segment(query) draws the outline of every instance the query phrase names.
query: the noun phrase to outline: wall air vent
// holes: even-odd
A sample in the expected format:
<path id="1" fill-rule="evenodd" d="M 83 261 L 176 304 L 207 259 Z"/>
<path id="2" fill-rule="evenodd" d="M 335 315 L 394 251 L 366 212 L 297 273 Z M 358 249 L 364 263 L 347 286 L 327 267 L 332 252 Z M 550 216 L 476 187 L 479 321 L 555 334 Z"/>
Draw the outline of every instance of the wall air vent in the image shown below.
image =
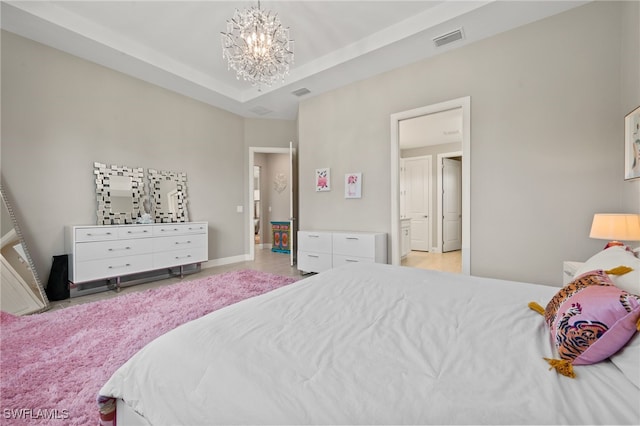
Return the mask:
<path id="1" fill-rule="evenodd" d="M 463 39 L 464 35 L 461 28 L 440 36 L 433 39 L 436 47 L 440 47 L 453 42 Z"/>
<path id="2" fill-rule="evenodd" d="M 291 92 L 294 96 L 300 97 L 310 93 L 310 90 L 306 88 L 301 88 Z"/>
<path id="3" fill-rule="evenodd" d="M 262 106 L 257 106 L 252 108 L 251 107 L 250 111 L 258 115 L 265 115 L 270 113 L 274 111 Z"/>

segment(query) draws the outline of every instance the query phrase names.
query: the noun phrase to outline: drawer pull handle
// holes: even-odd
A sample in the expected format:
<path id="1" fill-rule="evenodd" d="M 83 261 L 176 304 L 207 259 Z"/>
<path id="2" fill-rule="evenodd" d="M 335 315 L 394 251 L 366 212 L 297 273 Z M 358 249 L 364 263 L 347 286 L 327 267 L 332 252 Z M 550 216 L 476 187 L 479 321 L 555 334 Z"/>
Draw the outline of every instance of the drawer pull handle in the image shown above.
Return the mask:
<path id="1" fill-rule="evenodd" d="M 123 250 L 129 250 L 132 248 L 130 247 L 126 247 L 122 248 L 109 248 L 108 250 L 109 252 Z"/>
<path id="2" fill-rule="evenodd" d="M 317 235 L 308 235 L 309 238 L 318 238 L 321 236 Z"/>
<path id="3" fill-rule="evenodd" d="M 347 261 L 345 262 L 358 263 L 358 260 L 350 259 L 344 259 Z"/>
<path id="4" fill-rule="evenodd" d="M 309 254 L 308 257 L 315 258 L 319 258 L 319 256 L 317 255 L 313 255 Z"/>
<path id="5" fill-rule="evenodd" d="M 176 228 L 171 229 L 161 228 L 161 232 L 174 231 L 172 232 L 179 231 L 179 230 L 180 229 Z"/>
<path id="6" fill-rule="evenodd" d="M 347 240 L 359 240 L 359 238 L 357 237 L 346 237 Z"/>
<path id="7" fill-rule="evenodd" d="M 189 255 L 191 254 L 184 256 L 176 256 L 175 259 L 177 260 L 183 258 L 189 258 L 193 256 Z"/>
<path id="8" fill-rule="evenodd" d="M 142 233 L 146 233 L 149 231 L 145 230 L 141 230 L 143 231 L 127 231 L 128 234 Z"/>
<path id="9" fill-rule="evenodd" d="M 131 266 L 128 262 L 127 264 L 121 265 L 117 265 L 113 266 L 111 264 L 108 268 L 108 269 L 125 268 Z"/>
<path id="10" fill-rule="evenodd" d="M 175 243 L 176 245 L 183 244 L 191 244 L 191 243 L 190 239 L 189 241 L 184 241 L 180 242 L 176 241 Z"/>
<path id="11" fill-rule="evenodd" d="M 111 232 L 107 232 L 105 233 L 88 233 L 85 235 L 90 236 L 107 236 L 111 235 Z"/>

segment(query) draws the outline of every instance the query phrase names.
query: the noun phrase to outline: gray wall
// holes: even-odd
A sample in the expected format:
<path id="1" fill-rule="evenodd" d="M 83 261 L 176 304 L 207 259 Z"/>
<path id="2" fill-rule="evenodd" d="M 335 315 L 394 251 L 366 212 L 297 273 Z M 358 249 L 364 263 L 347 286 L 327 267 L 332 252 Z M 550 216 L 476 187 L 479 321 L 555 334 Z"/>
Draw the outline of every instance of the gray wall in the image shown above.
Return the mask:
<path id="1" fill-rule="evenodd" d="M 210 106 L 73 56 L 3 31 L 2 36 L 2 96 L 1 103 L 2 121 L 1 170 L 2 182 L 9 193 L 40 277 L 46 282 L 51 264 L 51 256 L 64 253 L 63 229 L 67 225 L 94 224 L 96 207 L 93 162 L 187 172 L 190 220 L 209 221 L 209 258 L 223 262 L 244 257 L 248 252 L 247 220 L 251 210 L 248 205 L 248 145 L 286 146 L 297 130 L 295 121 L 250 120 Z M 244 205 L 244 213 L 235 212 L 238 205 Z"/>
<path id="2" fill-rule="evenodd" d="M 622 62 L 621 71 L 621 87 L 622 109 L 625 115 L 640 105 L 640 1 L 624 2 L 621 29 L 623 35 L 621 45 L 621 58 Z M 625 205 L 629 211 L 636 211 L 640 210 L 640 178 L 626 183 L 624 187 L 623 197 Z"/>
<path id="3" fill-rule="evenodd" d="M 302 102 L 299 111 L 300 229 L 334 229 L 390 232 L 390 114 L 465 96 L 471 96 L 471 274 L 552 284 L 562 283 L 562 260 L 584 260 L 603 247 L 603 242 L 587 238 L 594 212 L 640 212 L 640 181 L 623 182 L 623 116 L 639 103 L 638 2 L 596 2 L 382 75 L 364 80 Z M 341 183 L 344 172 L 363 171 L 363 199 L 344 200 Z M 315 193 L 313 186 L 314 169 L 331 166 L 333 191 Z"/>
<path id="4" fill-rule="evenodd" d="M 289 174 L 289 154 L 267 154 L 267 167 L 264 175 L 265 183 L 265 192 L 268 193 L 268 205 L 265 205 L 267 221 L 266 225 L 270 228 L 270 221 L 288 221 L 290 216 L 289 211 L 289 191 L 291 183 L 291 177 Z M 276 191 L 274 184 L 275 176 L 280 173 L 284 173 L 287 178 L 287 187 L 281 192 Z M 272 239 L 269 235 L 269 242 L 272 243 Z"/>

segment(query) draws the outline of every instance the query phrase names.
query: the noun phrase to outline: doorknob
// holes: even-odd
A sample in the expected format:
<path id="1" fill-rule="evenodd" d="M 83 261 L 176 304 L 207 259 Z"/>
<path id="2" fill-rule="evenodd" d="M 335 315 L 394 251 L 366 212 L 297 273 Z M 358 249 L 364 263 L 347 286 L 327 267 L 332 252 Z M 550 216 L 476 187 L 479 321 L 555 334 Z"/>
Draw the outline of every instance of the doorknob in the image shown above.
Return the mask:
<path id="1" fill-rule="evenodd" d="M 424 218 L 428 218 L 428 215 L 424 215 Z"/>

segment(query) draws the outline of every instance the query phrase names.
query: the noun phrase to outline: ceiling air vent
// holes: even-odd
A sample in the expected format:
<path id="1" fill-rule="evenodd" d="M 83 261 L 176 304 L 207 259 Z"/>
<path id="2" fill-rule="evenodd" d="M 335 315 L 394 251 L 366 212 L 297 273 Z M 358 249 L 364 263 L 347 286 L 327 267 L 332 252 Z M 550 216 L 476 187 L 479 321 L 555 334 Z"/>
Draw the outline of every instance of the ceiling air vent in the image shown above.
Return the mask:
<path id="1" fill-rule="evenodd" d="M 274 111 L 262 106 L 257 106 L 252 108 L 251 107 L 250 111 L 258 115 L 265 115 L 270 113 Z"/>
<path id="2" fill-rule="evenodd" d="M 437 48 L 453 42 L 463 39 L 464 36 L 461 28 L 448 33 L 435 38 L 433 40 Z"/>
<path id="3" fill-rule="evenodd" d="M 300 97 L 302 96 L 310 93 L 310 90 L 306 88 L 301 88 L 292 92 L 292 94 L 298 97 Z"/>

